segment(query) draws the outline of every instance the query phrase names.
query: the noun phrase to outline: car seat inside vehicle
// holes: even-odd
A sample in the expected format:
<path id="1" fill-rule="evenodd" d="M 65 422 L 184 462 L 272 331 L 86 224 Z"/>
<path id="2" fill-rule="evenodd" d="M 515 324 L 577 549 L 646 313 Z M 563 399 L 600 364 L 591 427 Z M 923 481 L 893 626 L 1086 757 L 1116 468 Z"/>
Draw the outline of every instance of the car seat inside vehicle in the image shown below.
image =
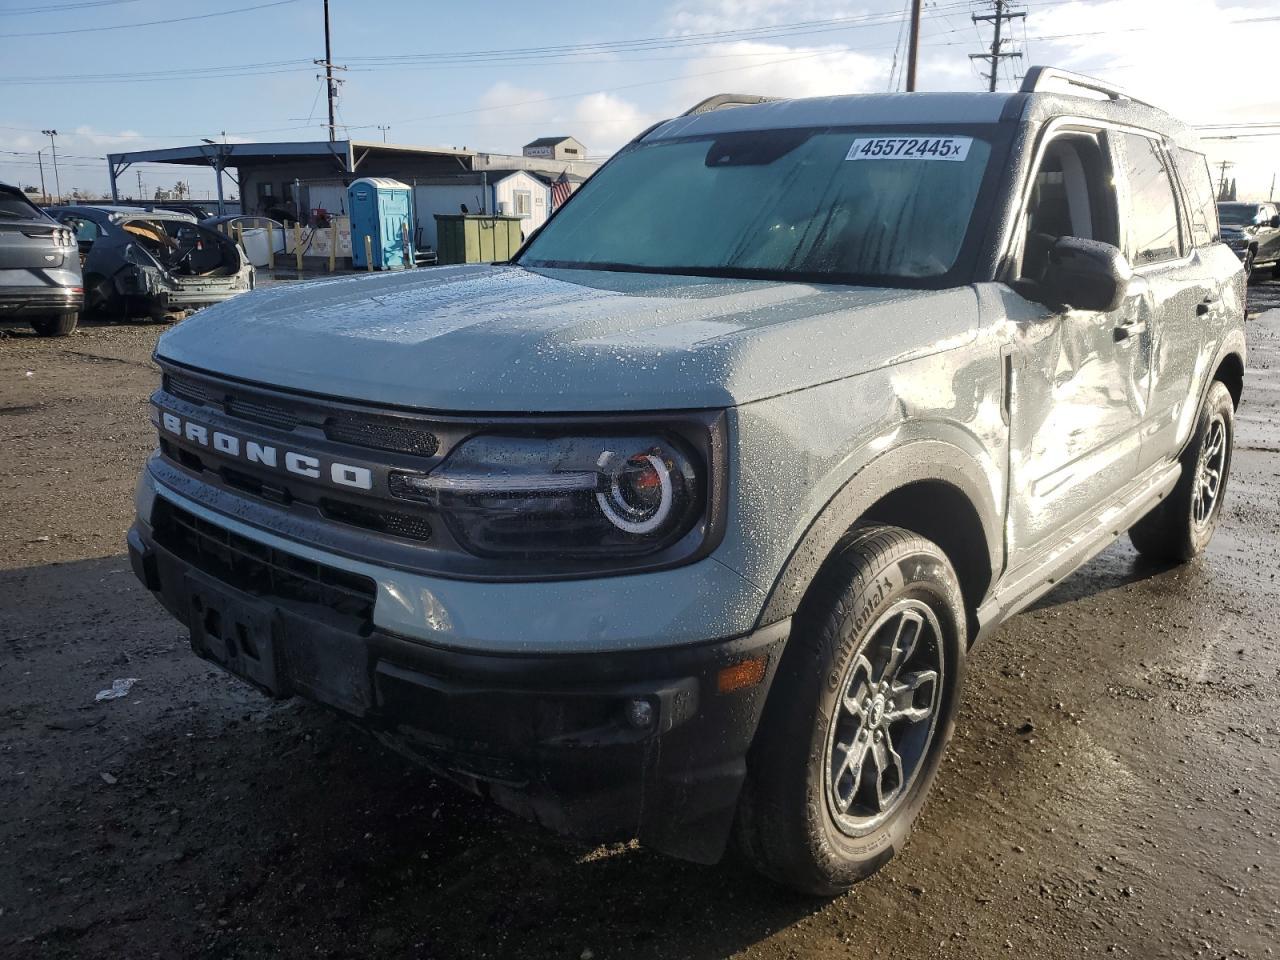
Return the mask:
<path id="1" fill-rule="evenodd" d="M 1040 282 L 1048 265 L 1050 252 L 1059 238 L 1068 236 L 1105 242 L 1115 245 L 1119 242 L 1117 208 L 1110 166 L 1098 137 L 1092 134 L 1072 133 L 1055 137 L 1047 147 L 1033 182 L 1025 223 L 1026 229 L 1020 279 Z"/>

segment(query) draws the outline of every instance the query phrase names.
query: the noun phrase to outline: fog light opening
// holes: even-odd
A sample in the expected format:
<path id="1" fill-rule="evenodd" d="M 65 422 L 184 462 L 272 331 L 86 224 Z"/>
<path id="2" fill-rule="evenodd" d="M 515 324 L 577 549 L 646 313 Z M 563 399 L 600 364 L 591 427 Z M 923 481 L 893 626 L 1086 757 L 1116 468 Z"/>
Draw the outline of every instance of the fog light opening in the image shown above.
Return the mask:
<path id="1" fill-rule="evenodd" d="M 627 701 L 624 711 L 627 723 L 636 730 L 647 730 L 653 728 L 656 717 L 656 711 L 653 704 L 649 700 L 641 698 L 635 698 Z"/>

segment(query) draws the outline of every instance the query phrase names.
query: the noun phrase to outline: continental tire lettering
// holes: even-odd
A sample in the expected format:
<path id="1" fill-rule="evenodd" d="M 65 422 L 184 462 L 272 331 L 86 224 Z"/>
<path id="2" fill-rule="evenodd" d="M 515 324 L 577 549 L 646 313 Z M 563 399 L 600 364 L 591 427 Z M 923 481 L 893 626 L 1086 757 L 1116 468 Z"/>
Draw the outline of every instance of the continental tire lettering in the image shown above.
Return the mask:
<path id="1" fill-rule="evenodd" d="M 888 596 L 889 596 L 904 583 L 899 569 L 895 566 L 878 575 L 858 613 L 849 621 L 850 625 L 841 642 L 834 661 L 840 667 L 829 675 L 828 680 L 829 689 L 834 690 L 838 687 L 840 680 L 840 670 L 853 654 L 861 641 L 863 632 L 872 621 L 876 612 Z"/>

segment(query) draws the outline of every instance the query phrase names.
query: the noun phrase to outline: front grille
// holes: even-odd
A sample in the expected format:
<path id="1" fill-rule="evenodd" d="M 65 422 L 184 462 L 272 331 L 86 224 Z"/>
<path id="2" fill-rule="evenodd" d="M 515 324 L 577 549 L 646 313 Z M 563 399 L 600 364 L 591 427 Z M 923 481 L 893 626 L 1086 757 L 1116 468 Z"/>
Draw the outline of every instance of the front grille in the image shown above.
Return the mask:
<path id="1" fill-rule="evenodd" d="M 301 419 L 295 414 L 282 406 L 244 398 L 233 394 L 227 399 L 226 410 L 231 416 L 288 431 L 297 427 Z"/>
<path id="2" fill-rule="evenodd" d="M 158 545 L 182 559 L 198 570 L 230 586 L 252 595 L 322 606 L 338 614 L 359 619 L 367 629 L 371 627 L 376 585 L 372 579 L 300 557 L 259 543 L 204 520 L 162 498 L 156 498 L 153 516 L 153 534 Z"/>
<path id="3" fill-rule="evenodd" d="M 439 442 L 435 434 L 410 420 L 390 417 L 362 416 L 344 416 L 328 419 L 325 424 L 325 433 L 329 439 L 358 446 L 428 457 L 434 456 L 439 447 Z"/>
<path id="4" fill-rule="evenodd" d="M 164 379 L 164 389 L 171 394 L 196 405 L 209 405 L 221 402 L 222 398 L 220 394 L 201 383 L 187 378 L 173 375 L 166 375 Z"/>
<path id="5" fill-rule="evenodd" d="M 327 518 L 379 532 L 421 541 L 430 539 L 432 532 L 431 524 L 424 518 L 406 514 L 374 508 L 323 497 L 320 502 L 321 510 Z"/>

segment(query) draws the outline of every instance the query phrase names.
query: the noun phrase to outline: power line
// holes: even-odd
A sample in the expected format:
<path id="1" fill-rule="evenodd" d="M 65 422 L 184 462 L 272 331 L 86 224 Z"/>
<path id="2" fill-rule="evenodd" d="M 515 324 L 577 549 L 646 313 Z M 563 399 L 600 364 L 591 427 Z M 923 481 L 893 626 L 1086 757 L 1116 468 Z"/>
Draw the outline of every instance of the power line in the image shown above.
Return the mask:
<path id="1" fill-rule="evenodd" d="M 13 8 L 0 10 L 0 15 L 18 15 L 38 13 L 56 13 L 69 10 L 96 7 L 122 5 L 120 4 L 138 2 L 138 0 L 78 0 L 80 1 L 56 5 L 43 4 L 39 6 L 22 8 Z"/>
<path id="2" fill-rule="evenodd" d="M 131 23 L 47 31 L 35 31 L 0 35 L 0 40 L 21 38 L 91 33 L 194 21 L 259 10 L 299 2 L 299 0 L 269 0 L 271 1 L 250 6 L 182 17 Z"/>

